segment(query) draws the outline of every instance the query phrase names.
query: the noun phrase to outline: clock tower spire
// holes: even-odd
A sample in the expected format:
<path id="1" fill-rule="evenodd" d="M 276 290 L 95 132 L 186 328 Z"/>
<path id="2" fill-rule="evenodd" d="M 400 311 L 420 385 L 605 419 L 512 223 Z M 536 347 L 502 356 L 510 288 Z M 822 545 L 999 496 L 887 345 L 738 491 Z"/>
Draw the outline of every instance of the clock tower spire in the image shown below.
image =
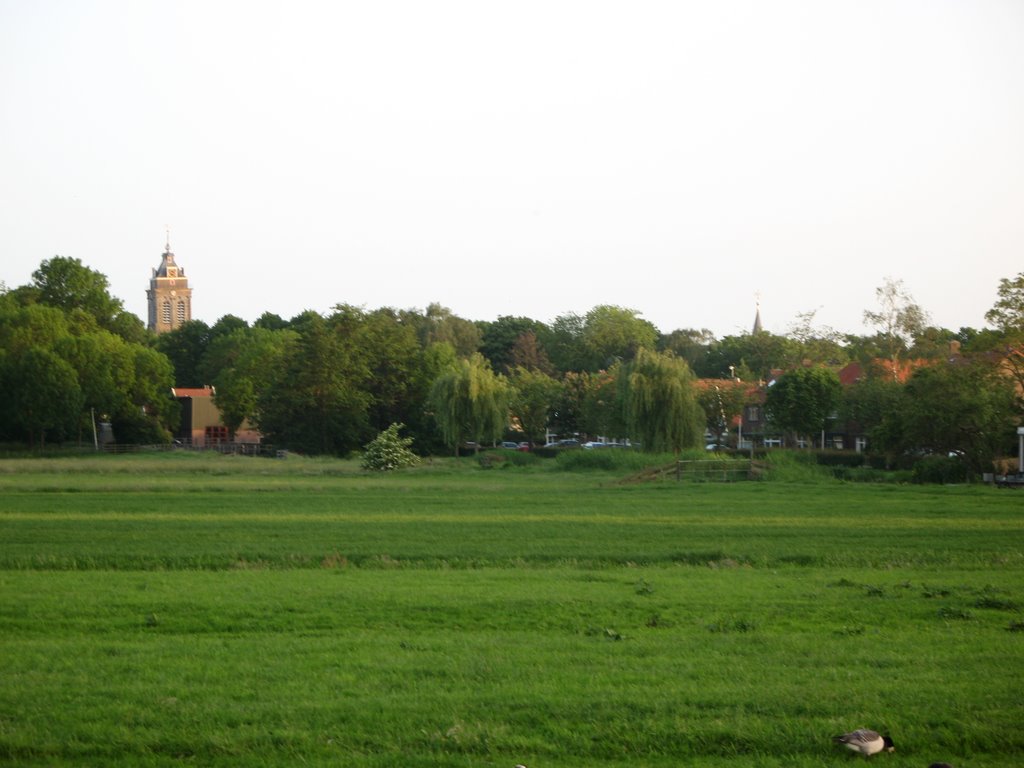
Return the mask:
<path id="1" fill-rule="evenodd" d="M 177 265 L 169 244 L 169 227 L 166 227 L 167 237 L 166 246 L 159 266 L 153 270 L 147 295 L 148 305 L 148 329 L 157 333 L 163 333 L 174 329 L 191 320 L 191 290 L 183 268 Z"/>

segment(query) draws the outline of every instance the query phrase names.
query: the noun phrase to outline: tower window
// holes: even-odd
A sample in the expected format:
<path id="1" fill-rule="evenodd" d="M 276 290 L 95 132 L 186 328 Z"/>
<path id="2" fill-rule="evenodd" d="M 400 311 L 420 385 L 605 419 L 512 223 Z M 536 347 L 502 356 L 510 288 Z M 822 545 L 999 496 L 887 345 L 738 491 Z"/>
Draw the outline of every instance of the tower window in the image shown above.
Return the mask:
<path id="1" fill-rule="evenodd" d="M 177 319 L 179 323 L 184 323 L 186 319 L 186 309 L 184 301 L 180 301 L 177 305 Z"/>
<path id="2" fill-rule="evenodd" d="M 172 319 L 171 306 L 170 301 L 164 301 L 162 305 L 162 319 L 163 323 L 169 325 Z"/>

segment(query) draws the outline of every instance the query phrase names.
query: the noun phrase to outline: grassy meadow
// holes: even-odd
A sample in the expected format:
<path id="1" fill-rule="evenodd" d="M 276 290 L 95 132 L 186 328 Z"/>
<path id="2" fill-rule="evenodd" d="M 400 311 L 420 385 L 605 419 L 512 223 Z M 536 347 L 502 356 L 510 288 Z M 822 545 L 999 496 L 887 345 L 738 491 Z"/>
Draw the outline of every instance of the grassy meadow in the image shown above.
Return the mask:
<path id="1" fill-rule="evenodd" d="M 470 459 L 437 461 L 397 474 L 366 474 L 351 461 L 174 454 L 0 460 L 0 762 L 12 765 L 190 765 L 501 766 L 858 766 L 860 759 L 830 743 L 830 735 L 863 726 L 891 732 L 898 750 L 870 761 L 895 768 L 945 760 L 960 768 L 1024 764 L 1024 494 L 991 488 L 853 484 L 813 478 L 728 483 L 629 482 L 625 467 L 566 471 L 556 461 L 486 470 Z"/>

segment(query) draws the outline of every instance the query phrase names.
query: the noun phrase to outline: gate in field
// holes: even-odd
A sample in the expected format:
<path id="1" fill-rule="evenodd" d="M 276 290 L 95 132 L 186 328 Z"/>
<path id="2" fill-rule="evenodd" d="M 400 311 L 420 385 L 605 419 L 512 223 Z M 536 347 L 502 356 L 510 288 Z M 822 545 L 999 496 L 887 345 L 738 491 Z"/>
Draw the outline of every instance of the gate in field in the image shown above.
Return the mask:
<path id="1" fill-rule="evenodd" d="M 679 460 L 665 465 L 650 467 L 622 481 L 627 484 L 668 480 L 696 482 L 731 482 L 761 479 L 765 470 L 765 462 L 746 459 L 710 459 L 708 460 Z"/>

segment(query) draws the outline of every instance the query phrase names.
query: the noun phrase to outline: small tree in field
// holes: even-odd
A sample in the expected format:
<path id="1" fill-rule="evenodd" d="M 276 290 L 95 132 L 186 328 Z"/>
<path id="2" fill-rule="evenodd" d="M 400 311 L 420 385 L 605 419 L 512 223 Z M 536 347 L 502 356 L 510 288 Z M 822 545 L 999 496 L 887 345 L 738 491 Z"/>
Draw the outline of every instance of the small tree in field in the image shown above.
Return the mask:
<path id="1" fill-rule="evenodd" d="M 399 430 L 404 426 L 400 424 L 391 424 L 388 428 L 381 432 L 375 439 L 365 446 L 361 467 L 373 471 L 390 471 L 416 465 L 420 460 L 410 449 L 414 438 L 399 436 Z"/>

